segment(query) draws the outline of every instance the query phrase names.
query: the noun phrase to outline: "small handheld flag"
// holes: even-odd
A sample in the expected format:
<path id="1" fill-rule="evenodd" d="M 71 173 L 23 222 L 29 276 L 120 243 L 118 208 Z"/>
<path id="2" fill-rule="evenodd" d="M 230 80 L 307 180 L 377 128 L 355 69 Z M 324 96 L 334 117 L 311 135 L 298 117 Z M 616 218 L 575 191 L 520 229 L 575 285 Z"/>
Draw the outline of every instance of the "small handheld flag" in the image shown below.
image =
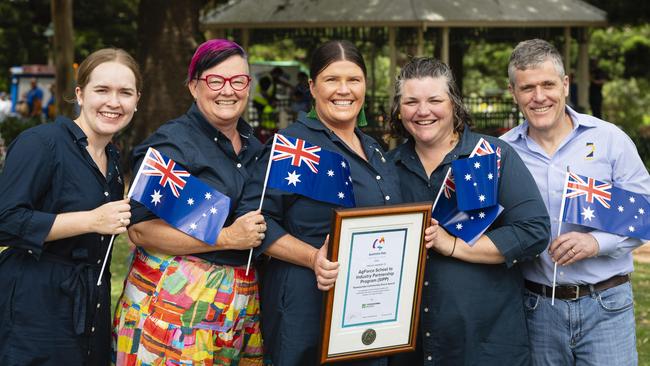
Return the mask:
<path id="1" fill-rule="evenodd" d="M 612 233 L 646 240 L 650 240 L 650 199 L 646 196 L 619 188 L 609 183 L 573 173 L 567 171 L 566 182 L 566 190 L 564 197 L 563 221 L 593 228 Z"/>
<path id="2" fill-rule="evenodd" d="M 131 188 L 129 197 L 141 203 L 159 217 L 172 226 L 210 245 L 214 245 L 229 213 L 230 201 L 229 197 L 212 188 L 188 172 L 175 162 L 155 149 L 150 147 L 147 151 Z"/>
<path id="3" fill-rule="evenodd" d="M 355 207 L 353 187 L 349 164 L 343 156 L 337 153 L 326 150 L 300 139 L 279 134 L 275 134 L 269 163 L 270 165 L 266 183 L 270 187 L 299 194 L 316 200 L 326 202 L 345 207 Z"/>
<path id="4" fill-rule="evenodd" d="M 465 159 L 460 159 L 452 161 L 452 171 L 455 178 L 456 197 L 459 210 L 466 211 L 493 206 L 497 203 L 498 177 L 496 159 L 496 154 L 487 154 L 489 155 L 476 156 Z"/>

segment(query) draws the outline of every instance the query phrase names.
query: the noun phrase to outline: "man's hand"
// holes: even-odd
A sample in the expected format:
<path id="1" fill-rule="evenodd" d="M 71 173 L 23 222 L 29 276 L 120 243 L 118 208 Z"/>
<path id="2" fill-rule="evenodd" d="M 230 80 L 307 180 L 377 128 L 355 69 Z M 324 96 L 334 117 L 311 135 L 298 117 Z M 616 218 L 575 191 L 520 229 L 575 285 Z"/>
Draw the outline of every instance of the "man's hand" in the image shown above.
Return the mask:
<path id="1" fill-rule="evenodd" d="M 552 259 L 560 265 L 569 265 L 586 258 L 594 257 L 599 253 L 599 245 L 594 236 L 588 233 L 570 232 L 561 235 L 552 242 L 549 248 L 549 253 Z"/>

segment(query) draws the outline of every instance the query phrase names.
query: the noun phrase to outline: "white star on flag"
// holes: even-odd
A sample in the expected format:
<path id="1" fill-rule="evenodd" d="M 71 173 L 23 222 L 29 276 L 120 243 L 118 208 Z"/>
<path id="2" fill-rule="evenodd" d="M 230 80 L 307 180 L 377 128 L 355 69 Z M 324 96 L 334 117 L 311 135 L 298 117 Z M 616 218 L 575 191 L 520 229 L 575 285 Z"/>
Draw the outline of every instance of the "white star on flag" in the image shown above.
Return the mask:
<path id="1" fill-rule="evenodd" d="M 589 207 L 585 208 L 584 208 L 582 213 L 580 214 L 585 218 L 583 219 L 588 220 L 590 221 L 595 217 L 594 214 L 594 210 L 593 210 Z"/>
<path id="2" fill-rule="evenodd" d="M 486 198 L 485 199 L 485 195 L 479 195 L 479 200 L 480 202 L 484 202 Z"/>
<path id="3" fill-rule="evenodd" d="M 212 214 L 215 214 L 219 211 L 214 207 L 213 206 L 210 210 L 211 215 Z"/>
<path id="4" fill-rule="evenodd" d="M 464 178 L 467 182 L 468 181 L 471 180 L 471 176 L 470 174 L 466 174 Z"/>
<path id="5" fill-rule="evenodd" d="M 486 216 L 484 212 L 480 212 L 479 214 L 479 218 L 483 219 Z"/>
<path id="6" fill-rule="evenodd" d="M 630 203 L 635 203 L 635 198 L 634 197 L 630 197 L 629 200 Z"/>
<path id="7" fill-rule="evenodd" d="M 159 202 L 160 204 L 162 196 L 160 193 L 160 190 L 154 190 L 154 194 L 151 195 L 152 199 L 152 201 L 150 202 L 154 203 L 155 207 Z"/>
<path id="8" fill-rule="evenodd" d="M 334 174 L 333 170 L 328 170 L 327 173 L 328 176 L 330 177 L 334 176 Z"/>
<path id="9" fill-rule="evenodd" d="M 463 226 L 462 223 L 457 223 L 456 225 L 456 229 L 458 230 L 462 230 Z"/>
<path id="10" fill-rule="evenodd" d="M 187 201 L 187 204 L 191 206 L 192 204 L 193 206 L 194 202 L 193 198 L 189 198 Z"/>
<path id="11" fill-rule="evenodd" d="M 625 211 L 624 210 L 624 207 L 620 205 L 618 207 L 618 211 L 621 212 Z"/>
<path id="12" fill-rule="evenodd" d="M 345 194 L 343 192 L 339 192 L 338 194 L 338 198 L 341 199 L 345 198 Z"/>
<path id="13" fill-rule="evenodd" d="M 633 226 L 629 226 L 628 229 L 630 232 L 634 232 L 635 231 L 635 227 Z"/>
<path id="14" fill-rule="evenodd" d="M 489 173 L 487 177 L 488 177 L 488 180 L 492 180 L 493 178 L 493 174 L 491 173 Z"/>
<path id="15" fill-rule="evenodd" d="M 479 163 L 478 161 L 474 163 L 474 167 L 475 169 L 479 169 L 480 167 L 480 161 Z"/>
<path id="16" fill-rule="evenodd" d="M 206 200 L 208 200 L 212 198 L 212 194 L 210 192 L 206 192 L 204 196 Z"/>
<path id="17" fill-rule="evenodd" d="M 341 161 L 341 165 L 344 169 L 346 166 L 346 165 L 345 161 Z"/>
<path id="18" fill-rule="evenodd" d="M 296 173 L 295 169 L 293 172 L 289 173 L 285 180 L 289 180 L 287 184 L 289 185 L 293 184 L 295 187 L 298 182 L 301 182 L 299 178 L 300 176 L 300 174 L 296 174 Z"/>
<path id="19" fill-rule="evenodd" d="M 639 208 L 638 213 L 642 215 L 645 214 L 645 210 L 643 208 Z"/>
<path id="20" fill-rule="evenodd" d="M 191 230 L 195 230 L 197 227 L 196 223 L 192 223 L 191 225 L 190 223 L 190 228 Z"/>

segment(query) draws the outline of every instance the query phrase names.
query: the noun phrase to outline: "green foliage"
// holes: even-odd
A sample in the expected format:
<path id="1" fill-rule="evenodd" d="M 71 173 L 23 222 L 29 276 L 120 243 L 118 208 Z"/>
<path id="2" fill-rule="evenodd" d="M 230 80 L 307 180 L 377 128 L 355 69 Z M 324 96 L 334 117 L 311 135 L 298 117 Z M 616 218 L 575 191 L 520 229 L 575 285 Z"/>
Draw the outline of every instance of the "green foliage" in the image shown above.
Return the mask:
<path id="1" fill-rule="evenodd" d="M 486 43 L 481 40 L 476 41 L 472 41 L 464 57 L 463 64 L 465 74 L 463 78 L 463 94 L 468 96 L 473 94 L 483 96 L 496 96 L 501 95 L 508 89 L 507 70 L 508 61 L 513 48 L 513 44 L 499 43 Z"/>
<path id="2" fill-rule="evenodd" d="M 248 50 L 250 62 L 269 61 L 282 61 L 289 60 L 301 62 L 302 64 L 307 65 L 308 63 L 306 50 L 297 47 L 292 39 L 284 39 L 273 43 L 261 44 L 257 44 L 250 46 Z"/>
<path id="3" fill-rule="evenodd" d="M 15 117 L 7 117 L 0 125 L 0 134 L 4 140 L 5 146 L 9 146 L 14 139 L 23 131 L 29 128 L 37 125 L 41 123 L 40 119 L 35 117 L 29 118 Z"/>

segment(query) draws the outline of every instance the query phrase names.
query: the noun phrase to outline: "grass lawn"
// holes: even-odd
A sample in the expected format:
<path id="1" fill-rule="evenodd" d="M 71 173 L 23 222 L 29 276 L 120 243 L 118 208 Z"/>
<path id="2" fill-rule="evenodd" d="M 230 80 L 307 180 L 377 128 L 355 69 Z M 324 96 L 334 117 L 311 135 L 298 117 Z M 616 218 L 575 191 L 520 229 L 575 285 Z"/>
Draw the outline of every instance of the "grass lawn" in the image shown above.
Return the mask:
<path id="1" fill-rule="evenodd" d="M 635 265 L 635 271 L 633 275 L 633 282 L 637 330 L 637 347 L 639 355 L 639 366 L 650 366 L 650 264 L 637 263 Z M 121 292 L 123 283 L 129 264 L 128 260 L 130 252 L 129 244 L 127 243 L 125 235 L 121 235 L 115 240 L 111 269 L 113 274 L 112 279 L 112 303 L 114 307 Z"/>

